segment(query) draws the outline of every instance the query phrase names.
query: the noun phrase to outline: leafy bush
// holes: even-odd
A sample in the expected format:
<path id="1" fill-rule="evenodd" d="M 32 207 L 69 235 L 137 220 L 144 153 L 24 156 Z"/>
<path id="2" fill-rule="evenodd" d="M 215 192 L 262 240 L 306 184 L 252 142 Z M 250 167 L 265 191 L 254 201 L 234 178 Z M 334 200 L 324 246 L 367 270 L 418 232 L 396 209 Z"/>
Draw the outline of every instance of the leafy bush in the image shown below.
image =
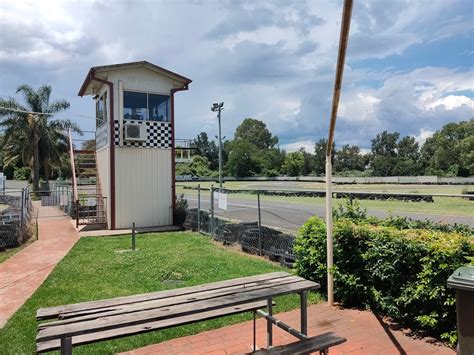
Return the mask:
<path id="1" fill-rule="evenodd" d="M 467 225 L 461 224 L 448 224 L 435 222 L 428 220 L 414 220 L 410 218 L 397 216 L 390 216 L 389 218 L 383 219 L 371 216 L 367 216 L 367 209 L 360 207 L 359 200 L 348 198 L 345 203 L 339 203 L 338 207 L 333 212 L 334 219 L 348 219 L 358 224 L 361 223 L 367 223 L 379 226 L 393 227 L 400 230 L 411 229 L 421 229 L 437 231 L 449 233 L 454 232 L 465 236 L 472 237 L 474 236 L 474 229 Z"/>
<path id="2" fill-rule="evenodd" d="M 31 169 L 28 167 L 23 167 L 15 169 L 14 174 L 14 179 L 17 180 L 26 180 L 30 179 L 31 173 Z"/>
<path id="3" fill-rule="evenodd" d="M 471 237 L 474 236 L 474 229 L 467 225 L 461 224 L 449 224 L 439 223 L 433 222 L 429 220 L 414 220 L 410 218 L 404 217 L 392 217 L 382 220 L 374 218 L 373 220 L 371 217 L 371 223 L 374 224 L 390 227 L 393 227 L 401 230 L 406 229 L 422 229 L 431 230 L 449 233 L 455 232 L 465 236 Z"/>
<path id="4" fill-rule="evenodd" d="M 178 226 L 182 226 L 184 223 L 186 219 L 186 212 L 188 207 L 188 203 L 186 199 L 184 198 L 184 194 L 181 194 L 176 200 L 174 211 L 174 224 Z"/>
<path id="5" fill-rule="evenodd" d="M 401 229 L 385 226 L 377 226 L 361 222 L 356 223 L 346 219 L 339 219 L 334 225 L 334 256 L 335 298 L 345 305 L 369 307 L 390 317 L 413 329 L 420 330 L 450 342 L 455 341 L 456 318 L 455 313 L 455 292 L 447 288 L 446 281 L 455 269 L 467 263 L 474 250 L 468 238 L 460 233 L 413 229 Z M 327 288 L 326 273 L 326 239 L 325 224 L 318 217 L 312 217 L 302 227 L 296 240 L 294 250 L 299 257 L 296 263 L 296 269 L 299 275 L 320 282 L 323 290 Z"/>
<path id="6" fill-rule="evenodd" d="M 351 220 L 355 222 L 365 220 L 367 219 L 367 209 L 360 207 L 359 201 L 351 198 L 348 198 L 345 203 L 346 204 L 339 203 L 337 208 L 333 211 L 333 215 L 334 219 L 341 219 L 343 218 Z"/>

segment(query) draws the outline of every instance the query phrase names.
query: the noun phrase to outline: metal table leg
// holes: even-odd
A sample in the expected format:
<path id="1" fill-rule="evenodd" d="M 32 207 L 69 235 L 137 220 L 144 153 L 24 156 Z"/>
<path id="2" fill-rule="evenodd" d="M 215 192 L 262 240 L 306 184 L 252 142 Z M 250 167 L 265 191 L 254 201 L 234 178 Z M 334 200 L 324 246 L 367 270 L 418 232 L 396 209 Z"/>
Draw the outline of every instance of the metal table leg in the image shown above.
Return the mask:
<path id="1" fill-rule="evenodd" d="M 61 355 L 72 355 L 72 338 L 68 337 L 70 338 L 61 338 L 60 345 L 60 351 Z"/>
<path id="2" fill-rule="evenodd" d="M 273 343 L 272 325 L 273 325 L 271 321 L 268 318 L 267 320 L 267 348 L 271 348 Z M 267 311 L 268 315 L 272 316 L 272 306 L 273 308 L 272 298 L 268 298 L 267 301 Z"/>
<path id="3" fill-rule="evenodd" d="M 307 291 L 302 291 L 300 294 L 300 313 L 301 329 L 301 333 L 305 335 L 307 335 Z"/>
<path id="4" fill-rule="evenodd" d="M 253 311 L 253 350 L 251 351 L 255 352 L 256 350 L 256 311 Z"/>

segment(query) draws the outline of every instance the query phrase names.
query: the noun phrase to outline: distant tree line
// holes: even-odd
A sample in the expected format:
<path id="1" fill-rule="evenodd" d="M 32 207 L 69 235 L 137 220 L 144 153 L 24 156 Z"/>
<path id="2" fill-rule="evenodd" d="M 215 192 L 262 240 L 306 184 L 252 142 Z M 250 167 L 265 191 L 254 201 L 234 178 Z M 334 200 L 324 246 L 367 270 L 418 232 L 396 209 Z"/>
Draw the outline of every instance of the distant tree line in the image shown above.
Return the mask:
<path id="1" fill-rule="evenodd" d="M 371 151 L 364 154 L 358 145 L 344 145 L 339 148 L 334 144 L 332 152 L 333 169 L 336 174 L 344 176 L 415 176 L 420 175 L 457 176 L 474 176 L 474 117 L 467 121 L 446 124 L 431 137 L 420 147 L 414 137 L 409 136 L 401 137 L 399 133 L 384 131 L 376 135 L 371 141 Z M 234 134 L 234 138 L 223 143 L 224 175 L 239 177 L 260 176 L 272 177 L 282 175 L 292 176 L 311 175 L 324 175 L 327 140 L 321 137 L 315 144 L 313 154 L 301 148 L 294 152 L 287 152 L 278 147 L 279 139 L 270 132 L 263 121 L 247 117 L 237 128 Z M 218 145 L 214 140 L 210 140 L 206 132 L 201 132 L 194 140 L 195 156 L 191 164 L 178 164 L 177 175 L 217 176 L 219 163 L 218 158 L 219 154 Z"/>

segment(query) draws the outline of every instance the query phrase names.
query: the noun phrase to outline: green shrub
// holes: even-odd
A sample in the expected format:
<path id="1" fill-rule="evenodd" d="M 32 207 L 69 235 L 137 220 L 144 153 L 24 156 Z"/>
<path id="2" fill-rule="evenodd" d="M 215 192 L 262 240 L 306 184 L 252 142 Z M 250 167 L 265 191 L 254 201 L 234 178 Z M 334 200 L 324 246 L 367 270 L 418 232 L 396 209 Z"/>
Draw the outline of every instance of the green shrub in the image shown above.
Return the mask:
<path id="1" fill-rule="evenodd" d="M 339 203 L 337 208 L 333 210 L 333 215 L 334 219 L 348 219 L 355 222 L 365 220 L 367 219 L 367 209 L 361 207 L 359 201 L 355 199 L 351 198 L 347 198 L 344 203 Z"/>
<path id="2" fill-rule="evenodd" d="M 31 174 L 31 169 L 28 167 L 23 167 L 15 169 L 14 174 L 14 179 L 17 180 L 27 180 L 30 178 Z"/>
<path id="3" fill-rule="evenodd" d="M 469 258 L 473 253 L 473 248 L 467 237 L 459 233 L 416 229 L 399 229 L 387 226 L 376 226 L 358 221 L 358 223 L 345 219 L 339 219 L 334 225 L 334 258 L 335 298 L 346 306 L 357 306 L 368 307 L 392 318 L 413 329 L 424 331 L 432 335 L 450 342 L 455 341 L 455 330 L 456 324 L 454 291 L 447 288 L 446 281 L 455 269 L 469 262 Z M 302 227 L 296 240 L 294 249 L 299 258 L 296 264 L 296 270 L 301 276 L 320 282 L 323 290 L 327 289 L 326 272 L 326 238 L 325 225 L 322 220 L 312 216 Z"/>
<path id="4" fill-rule="evenodd" d="M 184 198 L 184 194 L 181 194 L 180 196 L 176 198 L 176 201 L 174 211 L 174 224 L 178 226 L 183 226 L 184 223 L 186 219 L 186 216 L 188 207 L 188 203 L 186 199 Z"/>
<path id="5" fill-rule="evenodd" d="M 467 225 L 461 224 L 448 224 L 433 222 L 429 220 L 414 220 L 410 218 L 404 217 L 393 217 L 393 216 L 386 219 L 380 219 L 372 218 L 370 223 L 390 227 L 394 227 L 401 230 L 406 229 L 420 229 L 431 230 L 449 233 L 455 232 L 465 236 L 471 237 L 474 236 L 474 229 Z"/>

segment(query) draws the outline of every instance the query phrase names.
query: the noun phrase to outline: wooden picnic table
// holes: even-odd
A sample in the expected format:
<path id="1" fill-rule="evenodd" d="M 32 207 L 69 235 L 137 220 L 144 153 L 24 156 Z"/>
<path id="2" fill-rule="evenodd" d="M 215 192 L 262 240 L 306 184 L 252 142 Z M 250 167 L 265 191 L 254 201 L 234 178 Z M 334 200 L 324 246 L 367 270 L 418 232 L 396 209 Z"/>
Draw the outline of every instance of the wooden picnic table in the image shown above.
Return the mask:
<path id="1" fill-rule="evenodd" d="M 319 284 L 285 272 L 275 272 L 266 274 L 240 278 L 194 286 L 124 297 L 39 309 L 37 313 L 37 320 L 53 320 L 39 324 L 36 341 L 38 353 L 60 349 L 62 354 L 71 354 L 73 346 L 148 332 L 249 311 L 254 312 L 254 350 L 255 348 L 255 315 L 257 311 L 267 319 L 267 345 L 272 346 L 272 326 L 277 325 L 301 339 L 307 338 L 307 291 L 319 289 Z M 301 331 L 299 332 L 276 319 L 272 313 L 273 297 L 293 293 L 300 294 Z M 265 313 L 261 308 L 268 308 Z"/>

